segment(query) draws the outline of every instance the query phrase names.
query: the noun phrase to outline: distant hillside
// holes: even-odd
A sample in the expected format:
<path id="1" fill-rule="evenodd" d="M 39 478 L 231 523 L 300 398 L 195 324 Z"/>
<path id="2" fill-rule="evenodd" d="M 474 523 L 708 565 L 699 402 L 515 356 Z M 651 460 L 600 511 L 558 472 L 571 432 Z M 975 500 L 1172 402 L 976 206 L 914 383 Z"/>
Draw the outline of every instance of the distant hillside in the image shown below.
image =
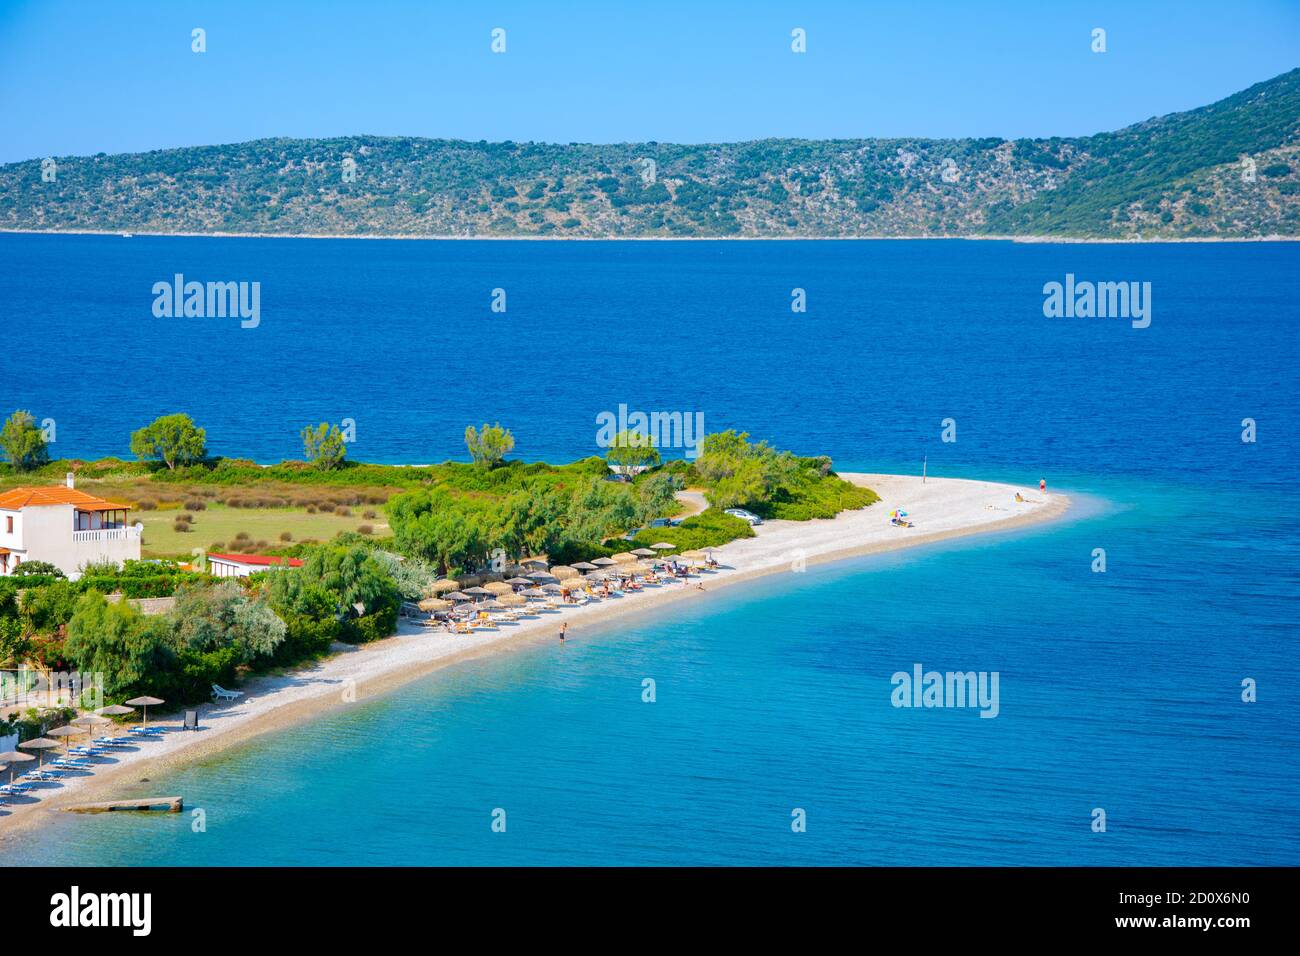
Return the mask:
<path id="1" fill-rule="evenodd" d="M 1299 68 L 1209 106 L 1089 137 L 1039 140 L 965 139 L 767 140 L 737 144 L 678 145 L 655 143 L 606 145 L 469 142 L 368 136 L 315 140 L 271 139 L 238 144 L 86 158 L 56 157 L 56 180 L 43 183 L 41 159 L 0 166 L 0 229 L 490 236 L 926 236 L 1031 235 L 1103 238 L 1300 236 L 1300 72 Z M 1253 163 L 1254 177 L 1243 176 L 1245 156 Z M 351 181 L 344 179 L 347 160 L 356 165 Z"/>

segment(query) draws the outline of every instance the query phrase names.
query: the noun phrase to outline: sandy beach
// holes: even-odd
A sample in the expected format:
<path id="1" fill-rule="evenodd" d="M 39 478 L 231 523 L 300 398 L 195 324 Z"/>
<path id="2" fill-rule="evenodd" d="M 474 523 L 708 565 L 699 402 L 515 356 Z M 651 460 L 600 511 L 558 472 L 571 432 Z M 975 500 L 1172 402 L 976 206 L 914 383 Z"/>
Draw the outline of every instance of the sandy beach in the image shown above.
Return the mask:
<path id="1" fill-rule="evenodd" d="M 582 607 L 570 607 L 468 635 L 454 635 L 403 619 L 396 636 L 361 647 L 339 647 L 339 652 L 316 665 L 279 676 L 257 677 L 241 687 L 246 696 L 236 703 L 201 706 L 199 732 L 172 731 L 96 761 L 93 774 L 68 776 L 58 783 L 38 784 L 27 797 L 17 797 L 0 809 L 0 853 L 7 838 L 69 804 L 139 795 L 150 788 L 141 780 L 168 766 L 204 758 L 248 739 L 375 696 L 453 663 L 556 639 L 561 621 L 568 622 L 568 638 L 574 640 L 619 616 L 647 612 L 683 601 L 704 602 L 724 587 L 764 575 L 793 572 L 802 566 L 918 546 L 967 535 L 1005 531 L 1058 518 L 1069 508 L 1069 498 L 1056 494 L 1041 495 L 1036 488 L 961 479 L 842 473 L 844 478 L 874 489 L 882 500 L 866 509 L 844 513 L 833 519 L 803 522 L 771 521 L 755 529 L 756 537 L 733 542 L 713 552 L 723 568 L 680 583 L 645 590 Z M 888 514 L 894 508 L 906 509 L 915 527 L 903 528 L 890 525 Z M 179 728 L 181 717 L 164 709 L 149 722 L 167 728 Z"/>

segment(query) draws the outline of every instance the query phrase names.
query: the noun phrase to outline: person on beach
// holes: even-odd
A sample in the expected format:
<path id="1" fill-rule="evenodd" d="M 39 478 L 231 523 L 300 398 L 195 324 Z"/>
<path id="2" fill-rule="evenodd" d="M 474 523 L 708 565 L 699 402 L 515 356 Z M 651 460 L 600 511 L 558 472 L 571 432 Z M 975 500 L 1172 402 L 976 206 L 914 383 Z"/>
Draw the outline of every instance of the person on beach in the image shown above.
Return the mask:
<path id="1" fill-rule="evenodd" d="M 565 640 L 567 628 L 567 622 L 563 622 L 560 629 L 559 636 L 560 641 L 562 644 Z"/>
<path id="2" fill-rule="evenodd" d="M 1046 490 L 1046 485 L 1045 478 L 1040 478 L 1040 493 L 1045 494 Z"/>

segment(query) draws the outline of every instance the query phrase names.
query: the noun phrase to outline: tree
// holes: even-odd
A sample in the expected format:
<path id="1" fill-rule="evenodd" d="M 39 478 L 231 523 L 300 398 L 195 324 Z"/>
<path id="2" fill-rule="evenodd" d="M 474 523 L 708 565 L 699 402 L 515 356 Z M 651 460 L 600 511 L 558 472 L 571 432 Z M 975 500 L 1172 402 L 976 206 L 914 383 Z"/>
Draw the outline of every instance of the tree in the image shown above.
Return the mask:
<path id="1" fill-rule="evenodd" d="M 702 453 L 695 463 L 695 470 L 709 485 L 706 495 L 712 507 L 723 509 L 739 505 L 765 503 L 797 482 L 800 469 L 799 459 L 788 452 L 778 452 L 765 442 L 750 444 L 747 433 L 728 430 L 706 436 L 703 443 Z"/>
<path id="2" fill-rule="evenodd" d="M 481 431 L 471 426 L 466 427 L 465 441 L 474 463 L 487 468 L 491 468 L 500 463 L 514 447 L 515 442 L 512 434 L 498 424 L 490 425 L 484 424 Z"/>
<path id="3" fill-rule="evenodd" d="M 488 550 L 488 535 L 484 527 L 482 510 L 472 507 L 440 490 L 420 489 L 399 495 L 389 501 L 387 509 L 390 524 L 399 548 L 403 553 L 422 558 L 432 563 L 443 573 L 449 573 L 454 569 L 478 563 L 486 557 Z"/>
<path id="4" fill-rule="evenodd" d="M 90 591 L 81 597 L 68 624 L 68 637 L 64 644 L 64 653 L 80 672 L 102 675 L 104 692 L 111 695 L 136 688 L 146 680 L 171 669 L 173 657 L 166 633 L 166 622 L 161 618 L 147 618 L 125 601 L 109 604 L 100 592 Z"/>
<path id="5" fill-rule="evenodd" d="M 400 599 L 396 583 L 386 569 L 385 563 L 363 546 L 323 546 L 314 550 L 300 568 L 279 570 L 270 575 L 271 604 L 292 613 L 316 616 L 335 615 L 355 619 L 366 614 L 396 606 Z"/>
<path id="6" fill-rule="evenodd" d="M 654 445 L 653 437 L 635 430 L 619 432 L 615 437 L 606 454 L 606 459 L 610 466 L 620 475 L 634 475 L 660 464 L 661 457 Z"/>
<path id="7" fill-rule="evenodd" d="M 208 653 L 228 648 L 235 651 L 240 662 L 248 663 L 260 656 L 270 656 L 285 638 L 286 625 L 262 599 L 248 596 L 232 581 L 224 581 L 210 587 L 202 586 L 184 587 L 178 591 L 176 603 L 168 617 L 175 637 L 182 646 L 200 653 Z"/>
<path id="8" fill-rule="evenodd" d="M 205 442 L 206 434 L 204 429 L 198 428 L 188 414 L 178 413 L 160 417 L 149 425 L 132 433 L 131 440 L 131 452 L 142 460 L 153 458 L 164 462 L 171 471 L 179 464 L 188 464 L 204 458 L 206 454 Z"/>
<path id="9" fill-rule="evenodd" d="M 341 465 L 346 455 L 347 449 L 341 432 L 338 426 L 323 422 L 316 426 L 307 426 L 301 432 L 306 458 L 322 470 L 331 470 Z"/>
<path id="10" fill-rule="evenodd" d="M 0 446 L 16 471 L 22 472 L 31 470 L 48 462 L 48 447 L 42 430 L 37 427 L 34 417 L 27 410 L 17 410 L 8 418 L 0 432 Z"/>

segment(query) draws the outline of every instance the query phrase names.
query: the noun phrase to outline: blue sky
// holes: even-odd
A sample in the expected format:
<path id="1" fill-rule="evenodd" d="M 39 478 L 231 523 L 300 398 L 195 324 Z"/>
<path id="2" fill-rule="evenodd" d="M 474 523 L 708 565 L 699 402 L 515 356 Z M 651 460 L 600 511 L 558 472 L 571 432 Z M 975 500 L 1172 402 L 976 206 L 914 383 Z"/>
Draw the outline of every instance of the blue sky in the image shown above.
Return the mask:
<path id="1" fill-rule="evenodd" d="M 326 0 L 254 2 L 0 0 L 0 161 L 229 142 L 277 135 L 306 137 L 362 133 L 550 142 L 731 141 L 768 137 L 955 136 L 1032 136 L 1088 134 L 1206 103 L 1300 65 L 1300 1 L 1242 2 L 1070 2 L 1066 0 L 980 2 L 673 2 L 403 2 Z M 790 30 L 807 30 L 808 53 L 790 52 Z M 206 28 L 208 52 L 191 53 L 190 30 Z M 492 28 L 506 28 L 507 53 L 490 52 Z M 1092 28 L 1107 30 L 1107 53 L 1090 52 Z"/>

